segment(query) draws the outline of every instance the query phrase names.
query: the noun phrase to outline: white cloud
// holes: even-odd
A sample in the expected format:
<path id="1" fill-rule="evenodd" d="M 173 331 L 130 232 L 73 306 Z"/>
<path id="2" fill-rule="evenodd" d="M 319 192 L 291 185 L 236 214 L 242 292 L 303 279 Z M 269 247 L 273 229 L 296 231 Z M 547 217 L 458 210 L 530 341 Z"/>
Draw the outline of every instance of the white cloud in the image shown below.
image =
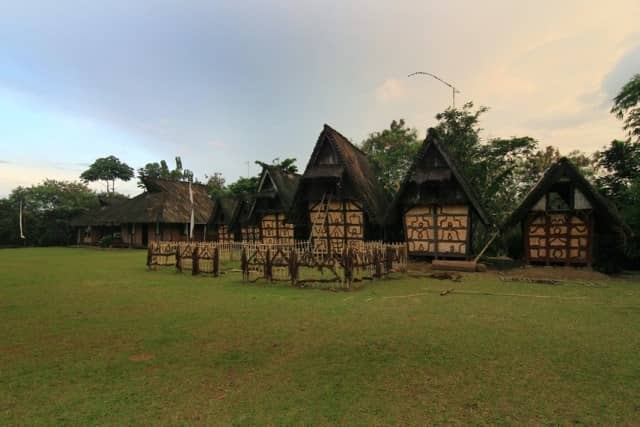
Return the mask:
<path id="1" fill-rule="evenodd" d="M 410 94 L 406 85 L 403 81 L 396 79 L 386 79 L 381 85 L 376 88 L 376 98 L 380 101 L 385 102 L 397 100 L 404 99 Z"/>

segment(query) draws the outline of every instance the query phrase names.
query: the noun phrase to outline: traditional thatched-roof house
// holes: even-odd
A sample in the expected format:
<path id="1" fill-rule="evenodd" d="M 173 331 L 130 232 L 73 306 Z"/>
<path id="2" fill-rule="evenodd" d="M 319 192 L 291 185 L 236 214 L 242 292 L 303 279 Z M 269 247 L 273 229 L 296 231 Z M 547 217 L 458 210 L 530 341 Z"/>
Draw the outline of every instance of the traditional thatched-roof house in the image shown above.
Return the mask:
<path id="1" fill-rule="evenodd" d="M 294 244 L 294 225 L 287 220 L 286 212 L 290 209 L 300 177 L 298 174 L 286 173 L 277 167 L 261 163 L 263 169 L 260 177 L 257 191 L 253 198 L 246 220 L 245 226 L 252 226 L 257 227 L 261 243 L 268 244 Z"/>
<path id="2" fill-rule="evenodd" d="M 429 129 L 427 136 L 418 154 L 406 175 L 388 211 L 388 223 L 390 227 L 402 228 L 409 254 L 439 258 L 445 257 L 466 258 L 472 254 L 472 229 L 477 220 L 486 226 L 490 224 L 490 220 L 475 192 L 471 187 L 458 167 L 455 160 L 440 140 L 435 129 Z"/>
<path id="3" fill-rule="evenodd" d="M 291 213 L 291 219 L 298 224 L 311 226 L 310 236 L 315 247 L 334 252 L 341 252 L 346 245 L 357 244 L 366 239 L 381 239 L 382 235 L 387 198 L 365 154 L 351 143 L 342 135 L 325 124 L 293 198 Z"/>
<path id="4" fill-rule="evenodd" d="M 77 227 L 79 243 L 95 244 L 104 236 L 112 236 L 114 243 L 135 247 L 144 247 L 152 240 L 188 240 L 191 214 L 191 205 L 189 193 L 189 183 L 146 178 L 145 185 L 148 190 L 133 198 L 89 212 L 74 219 L 71 224 Z M 206 227 L 210 220 L 215 203 L 209 198 L 205 185 L 192 184 L 194 215 L 194 240 L 204 240 L 206 236 Z M 90 231 L 88 240 L 82 237 L 84 231 L 93 229 L 97 232 Z"/>
<path id="5" fill-rule="evenodd" d="M 260 227 L 254 220 L 251 215 L 252 207 L 255 201 L 255 196 L 253 195 L 247 194 L 237 197 L 236 207 L 232 221 L 232 228 L 236 234 L 236 239 L 239 235 L 239 240 L 244 243 L 257 243 L 261 242 Z"/>
<path id="6" fill-rule="evenodd" d="M 567 158 L 561 158 L 545 172 L 536 185 L 531 189 L 522 202 L 505 223 L 505 229 L 521 223 L 524 243 L 524 257 L 527 262 L 534 263 L 576 265 L 590 265 L 594 262 L 607 265 L 620 254 L 620 249 L 626 236 L 633 234 L 619 214 L 615 206 L 596 190 Z"/>
<path id="7" fill-rule="evenodd" d="M 76 229 L 77 239 L 77 244 L 93 245 L 99 242 L 105 237 L 110 237 L 118 243 L 122 243 L 120 238 L 121 232 L 121 226 L 110 213 L 115 211 L 117 205 L 128 202 L 128 198 L 114 198 L 101 196 L 99 199 L 99 207 L 92 209 L 77 216 L 71 220 L 70 225 Z"/>
<path id="8" fill-rule="evenodd" d="M 211 218 L 209 227 L 213 235 L 213 240 L 222 243 L 229 243 L 235 241 L 234 222 L 235 221 L 238 204 L 238 199 L 234 197 L 222 197 L 217 199 Z"/>

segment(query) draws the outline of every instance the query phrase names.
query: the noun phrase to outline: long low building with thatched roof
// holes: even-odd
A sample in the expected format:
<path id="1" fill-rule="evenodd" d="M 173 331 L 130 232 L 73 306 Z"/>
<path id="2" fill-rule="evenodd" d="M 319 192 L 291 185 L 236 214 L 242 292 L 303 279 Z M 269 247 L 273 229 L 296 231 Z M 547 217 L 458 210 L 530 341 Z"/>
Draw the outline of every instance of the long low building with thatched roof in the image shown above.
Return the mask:
<path id="1" fill-rule="evenodd" d="M 71 225 L 77 228 L 77 244 L 97 244 L 104 238 L 112 238 L 113 244 L 134 247 L 146 247 L 150 241 L 159 240 L 185 241 L 189 239 L 189 228 L 192 208 L 189 191 L 189 183 L 147 178 L 144 182 L 147 190 L 138 196 L 90 211 L 74 219 Z M 208 233 L 207 228 L 214 210 L 214 201 L 210 199 L 205 186 L 201 184 L 192 184 L 194 224 L 193 240 L 206 240 Z"/>

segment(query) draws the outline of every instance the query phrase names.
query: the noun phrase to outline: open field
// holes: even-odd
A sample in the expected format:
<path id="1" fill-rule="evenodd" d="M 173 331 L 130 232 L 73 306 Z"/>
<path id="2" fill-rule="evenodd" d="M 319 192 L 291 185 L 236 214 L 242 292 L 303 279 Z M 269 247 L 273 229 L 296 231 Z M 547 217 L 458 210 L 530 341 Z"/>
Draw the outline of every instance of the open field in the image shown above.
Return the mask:
<path id="1" fill-rule="evenodd" d="M 56 248 L 0 250 L 0 425 L 75 424 L 79 425 L 212 424 L 235 425 L 286 425 L 476 424 L 635 424 L 640 418 L 640 284 L 621 280 L 565 283 L 561 285 L 501 282 L 492 274 L 466 274 L 461 282 L 406 278 L 368 283 L 363 291 L 349 292 L 292 289 L 282 285 L 242 284 L 238 272 L 216 279 L 166 271 L 146 272 L 144 251 L 110 251 Z M 443 297 L 438 294 L 447 287 L 455 292 Z"/>

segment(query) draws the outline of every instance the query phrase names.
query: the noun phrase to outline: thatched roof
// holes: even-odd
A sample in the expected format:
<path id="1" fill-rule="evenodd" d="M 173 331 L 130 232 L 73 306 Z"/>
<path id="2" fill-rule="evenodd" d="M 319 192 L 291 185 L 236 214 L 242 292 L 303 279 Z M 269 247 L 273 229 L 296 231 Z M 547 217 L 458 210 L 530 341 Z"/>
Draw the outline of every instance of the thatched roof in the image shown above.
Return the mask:
<path id="1" fill-rule="evenodd" d="M 591 204 L 595 213 L 603 220 L 607 223 L 619 226 L 627 235 L 633 235 L 632 231 L 622 218 L 615 206 L 591 185 L 574 164 L 567 157 L 562 157 L 558 161 L 548 168 L 540 179 L 530 190 L 520 204 L 505 222 L 502 228 L 505 229 L 513 226 L 521 222 L 526 217 L 533 207 L 545 194 L 549 192 L 552 186 L 562 178 L 568 178 L 575 186 L 588 200 Z"/>
<path id="2" fill-rule="evenodd" d="M 287 173 L 275 166 L 258 162 L 263 168 L 260 177 L 257 191 L 253 196 L 248 214 L 244 220 L 249 222 L 254 220 L 255 214 L 269 206 L 270 209 L 280 210 L 286 212 L 290 209 L 301 175 L 293 173 Z M 272 202 L 267 201 L 272 200 Z"/>
<path id="3" fill-rule="evenodd" d="M 224 225 L 231 225 L 236 215 L 239 199 L 235 197 L 227 196 L 229 197 L 221 197 L 216 199 L 214 208 L 211 217 L 211 223 L 215 224 Z"/>
<path id="4" fill-rule="evenodd" d="M 250 194 L 246 194 L 238 197 L 231 223 L 231 227 L 245 226 L 250 225 L 254 225 L 255 221 L 251 214 L 253 205 L 255 201 L 255 196 Z"/>
<path id="5" fill-rule="evenodd" d="M 433 177 L 427 175 L 422 171 L 418 170 L 420 165 L 424 162 L 429 150 L 433 149 L 437 150 L 446 163 L 450 172 L 446 171 L 429 171 L 428 175 L 447 173 L 446 179 L 450 179 L 451 174 L 463 190 L 464 194 L 474 210 L 484 225 L 489 225 L 491 221 L 483 206 L 477 193 L 469 183 L 459 169 L 457 163 L 452 155 L 446 147 L 440 140 L 438 133 L 435 129 L 429 127 L 425 140 L 411 166 L 405 176 L 389 208 L 387 218 L 387 223 L 392 223 L 398 219 L 400 202 L 411 183 L 421 184 L 428 179 Z"/>
<path id="6" fill-rule="evenodd" d="M 347 181 L 355 192 L 355 196 L 364 204 L 364 208 L 373 223 L 383 224 L 388 199 L 365 153 L 349 142 L 347 138 L 331 127 L 325 124 L 315 146 L 302 178 L 302 182 L 298 186 L 292 203 L 293 209 L 301 209 L 306 184 L 316 179 L 341 179 Z M 327 165 L 317 164 L 320 153 L 325 144 L 330 144 L 337 155 L 337 165 Z"/>
<path id="7" fill-rule="evenodd" d="M 294 198 L 301 176 L 300 174 L 291 173 L 287 173 L 275 166 L 266 164 L 261 164 L 263 168 L 258 187 L 258 194 L 262 192 L 265 185 L 266 179 L 271 178 L 272 181 L 275 187 L 275 191 L 281 202 L 285 210 L 289 209 Z"/>
<path id="8" fill-rule="evenodd" d="M 179 182 L 148 178 L 144 181 L 148 190 L 133 198 L 117 203 L 99 208 L 86 213 L 74 219 L 71 225 L 80 226 L 113 226 L 125 223 L 190 223 L 191 211 L 191 205 L 189 195 L 189 182 Z M 215 203 L 209 198 L 206 187 L 201 184 L 192 184 L 192 188 L 194 203 L 194 218 L 196 224 L 205 224 L 209 222 Z"/>

